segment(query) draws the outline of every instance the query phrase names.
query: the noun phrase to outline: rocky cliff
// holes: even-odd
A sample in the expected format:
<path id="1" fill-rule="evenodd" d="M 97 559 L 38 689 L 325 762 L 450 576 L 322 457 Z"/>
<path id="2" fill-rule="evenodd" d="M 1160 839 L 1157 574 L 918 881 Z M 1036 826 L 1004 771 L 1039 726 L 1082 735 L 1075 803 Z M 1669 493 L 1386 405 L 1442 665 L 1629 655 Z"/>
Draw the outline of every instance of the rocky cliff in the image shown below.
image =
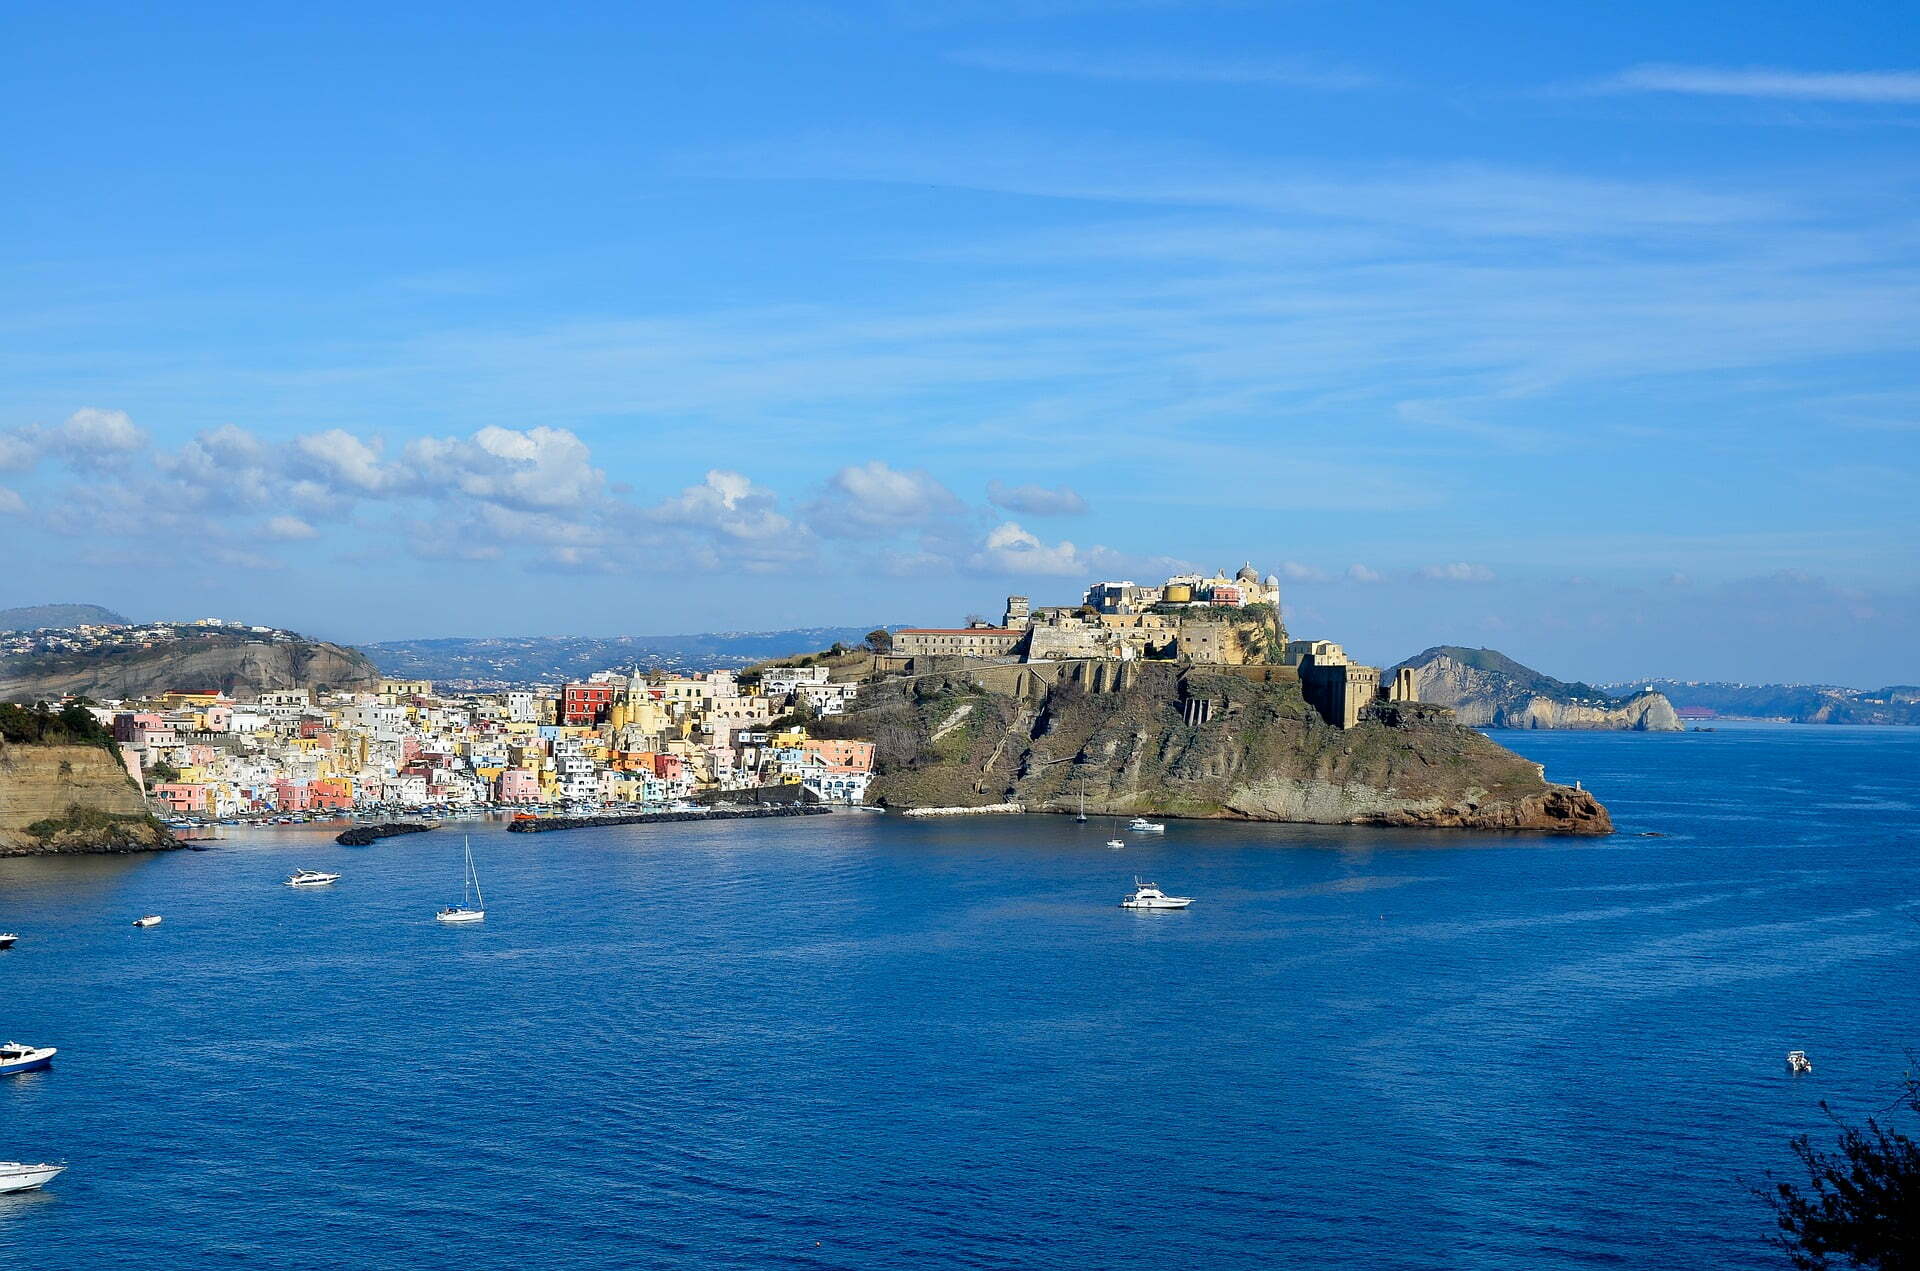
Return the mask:
<path id="1" fill-rule="evenodd" d="M 1544 782 L 1539 767 L 1451 720 L 1446 711 L 1417 705 L 1375 707 L 1361 725 L 1345 732 L 1325 724 L 1290 681 L 1268 683 L 1200 669 L 1134 663 L 1117 672 L 1117 686 L 1085 665 L 1062 667 L 1056 684 L 1034 678 L 1021 693 L 987 691 L 965 672 L 885 681 L 866 688 L 850 713 L 817 723 L 821 735 L 871 738 L 876 742 L 876 776 L 869 797 L 894 807 L 975 806 L 1012 802 L 1034 810 L 1072 811 L 1083 796 L 1089 814 L 1149 815 L 1344 824 L 1525 830 L 1600 835 L 1613 829 L 1606 810 L 1587 792 Z"/>
<path id="2" fill-rule="evenodd" d="M 1413 669 L 1417 700 L 1450 707 L 1460 724 L 1471 727 L 1659 731 L 1679 731 L 1683 728 L 1670 702 L 1657 691 L 1616 697 L 1586 684 L 1561 682 L 1491 650 L 1441 646 L 1429 649 L 1389 670 Z"/>
<path id="3" fill-rule="evenodd" d="M 371 662 L 357 650 L 329 643 L 300 640 L 256 640 L 233 636 L 158 644 L 146 649 L 115 650 L 99 655 L 29 655 L 0 659 L 0 700 L 25 701 L 81 694 L 103 699 L 150 697 L 171 689 L 218 690 L 243 698 L 270 690 L 375 687 L 381 677 Z"/>
<path id="4" fill-rule="evenodd" d="M 41 745 L 0 742 L 0 856 L 72 853 L 104 853 L 164 850 L 180 846 L 150 813 L 141 794 L 114 750 L 96 745 Z"/>

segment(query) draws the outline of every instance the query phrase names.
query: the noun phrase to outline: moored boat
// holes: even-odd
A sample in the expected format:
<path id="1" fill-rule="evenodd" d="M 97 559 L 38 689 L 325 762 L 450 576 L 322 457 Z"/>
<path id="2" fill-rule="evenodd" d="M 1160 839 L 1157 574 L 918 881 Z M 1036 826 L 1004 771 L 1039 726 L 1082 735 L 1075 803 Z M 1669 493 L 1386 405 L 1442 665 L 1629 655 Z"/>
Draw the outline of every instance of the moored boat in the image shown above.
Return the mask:
<path id="1" fill-rule="evenodd" d="M 1134 891 L 1120 902 L 1123 908 L 1142 910 L 1171 910 L 1184 909 L 1192 903 L 1192 898 L 1168 896 L 1152 883 L 1144 882 L 1136 877 Z"/>
<path id="2" fill-rule="evenodd" d="M 9 1041 L 0 1045 L 0 1076 L 46 1069 L 57 1052 L 55 1047 L 36 1047 Z"/>
<path id="3" fill-rule="evenodd" d="M 0 1161 L 0 1194 L 22 1192 L 38 1189 L 67 1168 L 64 1164 L 11 1162 Z"/>
<path id="4" fill-rule="evenodd" d="M 1134 817 L 1128 823 L 1126 828 L 1131 831 L 1149 833 L 1165 833 L 1165 824 L 1151 822 L 1142 817 Z"/>
<path id="5" fill-rule="evenodd" d="M 1125 840 L 1118 838 L 1107 840 L 1106 846 L 1113 849 L 1124 849 L 1126 846 Z"/>
<path id="6" fill-rule="evenodd" d="M 484 898 L 481 892 L 468 838 L 465 843 L 465 874 L 462 903 L 457 906 L 447 906 L 436 914 L 437 920 L 444 923 L 471 923 L 483 921 L 485 917 Z"/>

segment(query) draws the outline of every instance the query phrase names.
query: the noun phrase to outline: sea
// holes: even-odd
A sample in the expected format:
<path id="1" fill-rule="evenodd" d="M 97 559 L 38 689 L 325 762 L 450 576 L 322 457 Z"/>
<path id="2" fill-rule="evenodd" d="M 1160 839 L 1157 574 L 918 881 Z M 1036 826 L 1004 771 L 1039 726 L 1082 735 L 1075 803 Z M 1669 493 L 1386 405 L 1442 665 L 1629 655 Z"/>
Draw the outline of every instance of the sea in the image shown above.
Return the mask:
<path id="1" fill-rule="evenodd" d="M 1887 1108 L 1920 1043 L 1920 730 L 1721 723 L 1713 732 L 1492 734 L 1609 805 L 1620 833 L 1603 839 L 1170 821 L 1163 838 L 1043 815 L 918 821 L 871 814 L 512 835 L 484 820 L 352 849 L 317 827 L 234 828 L 208 852 L 0 862 L 0 927 L 21 937 L 0 959 L 0 1034 L 60 1049 L 52 1070 L 0 1079 L 0 1157 L 69 1163 L 44 1192 L 0 1198 L 0 1261 L 38 1271 L 114 1268 L 1780 1268 L 1755 1188 L 1793 1172 L 1790 1139 Z M 460 897 L 467 837 L 486 893 L 485 923 L 451 928 L 432 915 Z M 1137 876 L 1195 900 L 1186 912 L 1140 914 L 1117 907 Z M 336 887 L 301 892 L 281 884 L 298 867 L 342 872 Z M 1787 1050 L 1807 1051 L 1815 1071 L 1791 1077 Z"/>

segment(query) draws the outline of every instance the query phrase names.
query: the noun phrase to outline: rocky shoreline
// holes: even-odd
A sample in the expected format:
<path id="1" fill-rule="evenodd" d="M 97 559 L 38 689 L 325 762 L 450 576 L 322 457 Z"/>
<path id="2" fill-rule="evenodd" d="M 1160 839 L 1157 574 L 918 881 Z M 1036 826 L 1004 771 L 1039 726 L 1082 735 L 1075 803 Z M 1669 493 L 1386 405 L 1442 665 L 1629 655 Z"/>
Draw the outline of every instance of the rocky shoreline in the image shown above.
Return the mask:
<path id="1" fill-rule="evenodd" d="M 703 812 L 660 812 L 581 817 L 542 817 L 514 821 L 508 825 L 509 833 L 535 833 L 616 825 L 652 824 L 823 815 L 831 815 L 832 809 L 815 803 L 780 807 L 727 810 L 721 809 Z"/>
<path id="2" fill-rule="evenodd" d="M 1336 825 L 1524 831 L 1560 835 L 1605 835 L 1614 830 L 1606 809 L 1586 790 L 1547 782 L 1538 766 L 1455 721 L 1447 709 L 1403 703 L 1370 708 L 1353 729 L 1333 728 L 1281 677 L 1270 683 L 1206 668 L 1135 663 L 1113 679 L 1067 673 L 1018 693 L 993 691 L 965 672 L 883 681 L 866 686 L 853 710 L 815 725 L 820 735 L 871 738 L 876 743 L 876 773 L 868 799 L 892 809 L 1018 806 L 1035 810 L 1085 810 L 1091 815 L 1270 821 Z"/>
<path id="3" fill-rule="evenodd" d="M 367 846 L 381 839 L 434 830 L 435 825 L 420 823 L 384 823 L 379 825 L 353 827 L 335 836 L 336 844 L 352 846 Z"/>

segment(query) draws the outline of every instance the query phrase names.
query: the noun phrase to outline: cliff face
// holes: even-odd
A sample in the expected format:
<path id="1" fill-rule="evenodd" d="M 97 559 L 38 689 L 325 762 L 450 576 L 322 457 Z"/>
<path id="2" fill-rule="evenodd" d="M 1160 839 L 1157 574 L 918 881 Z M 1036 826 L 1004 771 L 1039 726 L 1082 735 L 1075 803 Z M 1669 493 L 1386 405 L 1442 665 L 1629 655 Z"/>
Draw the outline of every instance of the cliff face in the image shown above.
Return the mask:
<path id="1" fill-rule="evenodd" d="M 1619 699 L 1584 684 L 1570 684 L 1550 678 L 1492 651 L 1437 647 L 1399 665 L 1413 668 L 1418 700 L 1452 708 L 1459 723 L 1469 727 L 1659 731 L 1680 731 L 1683 727 L 1667 698 L 1654 691 Z"/>
<path id="2" fill-rule="evenodd" d="M 1118 690 L 1093 691 L 1085 675 L 1069 670 L 1058 683 L 1025 696 L 982 691 L 963 673 L 872 685 L 849 714 L 821 722 L 816 732 L 874 739 L 877 773 L 869 797 L 892 806 L 975 806 L 1011 802 L 1036 810 L 1072 811 L 1084 793 L 1088 814 L 1153 815 L 1348 824 L 1524 830 L 1600 835 L 1613 830 L 1607 812 L 1589 793 L 1544 782 L 1537 766 L 1427 706 L 1377 707 L 1361 726 L 1343 732 L 1324 723 L 1290 683 L 1264 684 L 1228 674 L 1137 664 L 1127 666 Z"/>
<path id="3" fill-rule="evenodd" d="M 22 657 L 0 660 L 0 700 L 28 700 L 76 694 L 115 699 L 153 696 L 171 689 L 222 691 L 247 698 L 263 691 L 304 688 L 359 688 L 377 686 L 379 672 L 358 650 L 323 642 L 255 641 L 235 638 L 160 645 L 136 652 L 89 659 Z"/>
<path id="4" fill-rule="evenodd" d="M 0 855 L 124 852 L 164 850 L 181 846 L 149 814 L 143 797 L 114 751 L 91 745 L 29 745 L 0 742 Z"/>

